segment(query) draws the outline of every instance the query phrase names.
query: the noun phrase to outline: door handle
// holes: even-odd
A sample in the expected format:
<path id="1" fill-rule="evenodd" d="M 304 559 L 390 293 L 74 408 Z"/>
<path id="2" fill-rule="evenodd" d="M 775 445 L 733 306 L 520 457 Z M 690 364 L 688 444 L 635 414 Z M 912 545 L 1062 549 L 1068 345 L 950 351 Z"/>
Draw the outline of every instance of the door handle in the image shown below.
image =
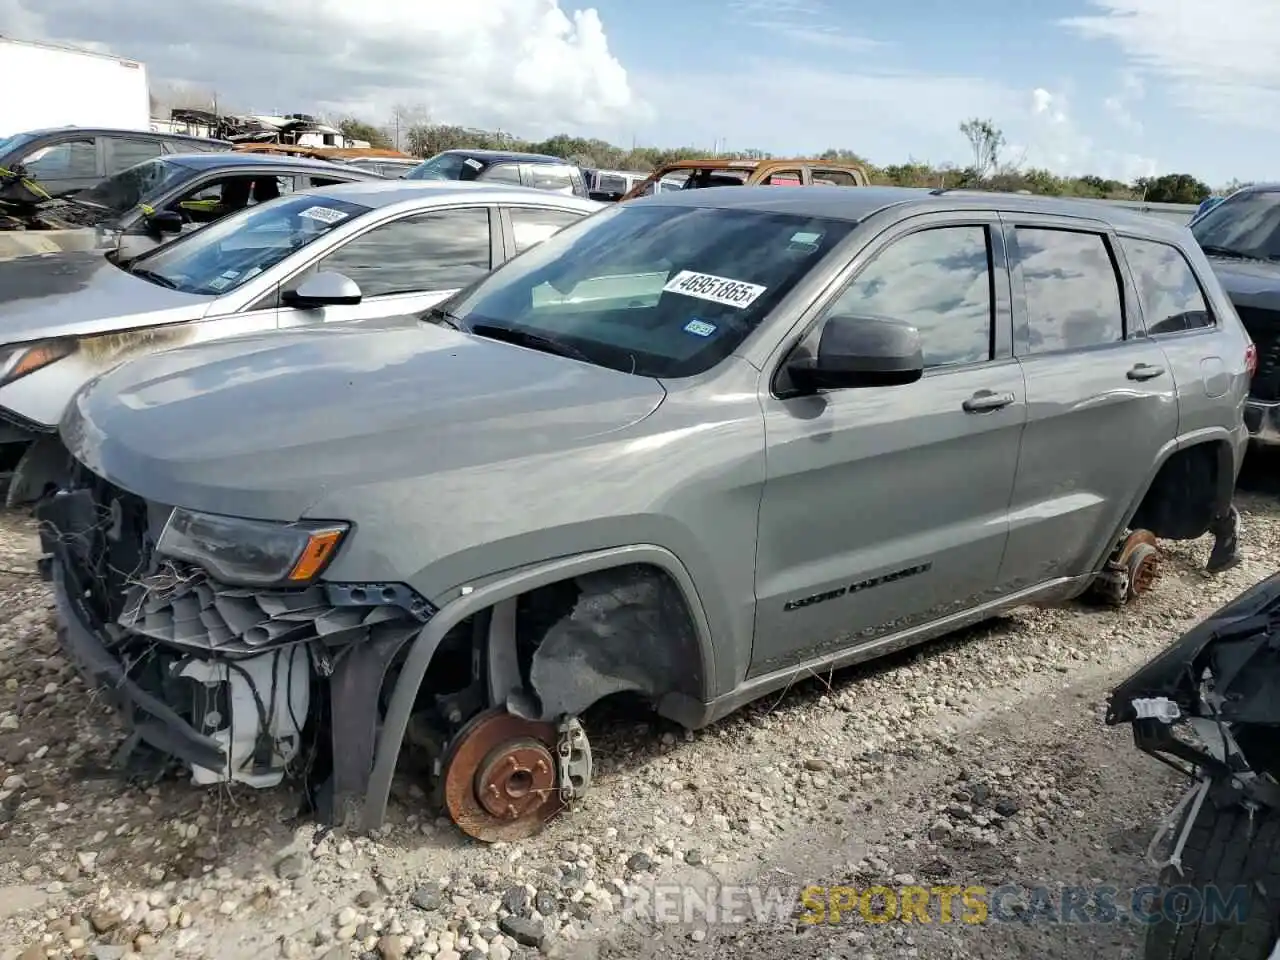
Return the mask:
<path id="1" fill-rule="evenodd" d="M 962 407 L 966 413 L 979 413 L 990 412 L 1001 409 L 1015 402 L 1015 395 L 1009 392 L 997 393 L 982 389 L 963 402 Z"/>
<path id="2" fill-rule="evenodd" d="M 1165 371 L 1163 367 L 1139 363 L 1129 370 L 1127 374 L 1127 378 L 1134 381 L 1144 381 L 1153 379 L 1162 375 Z"/>

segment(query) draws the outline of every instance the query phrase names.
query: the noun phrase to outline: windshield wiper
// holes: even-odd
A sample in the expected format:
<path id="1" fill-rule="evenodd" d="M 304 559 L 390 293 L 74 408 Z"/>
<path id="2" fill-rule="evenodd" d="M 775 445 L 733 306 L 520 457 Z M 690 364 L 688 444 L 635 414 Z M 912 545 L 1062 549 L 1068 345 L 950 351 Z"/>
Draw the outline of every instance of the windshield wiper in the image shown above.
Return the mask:
<path id="1" fill-rule="evenodd" d="M 467 332 L 482 336 L 589 363 L 594 362 L 579 349 L 555 338 L 522 329 L 489 323 L 479 323 L 469 327 Z"/>
<path id="2" fill-rule="evenodd" d="M 129 270 L 128 272 L 133 275 L 166 288 L 175 290 L 179 289 L 178 284 L 169 278 L 162 275 L 154 271 L 138 267 Z"/>
<path id="3" fill-rule="evenodd" d="M 1243 260 L 1260 260 L 1261 258 L 1243 251 L 1228 247 L 1201 244 L 1201 249 L 1206 255 L 1227 258 Z"/>

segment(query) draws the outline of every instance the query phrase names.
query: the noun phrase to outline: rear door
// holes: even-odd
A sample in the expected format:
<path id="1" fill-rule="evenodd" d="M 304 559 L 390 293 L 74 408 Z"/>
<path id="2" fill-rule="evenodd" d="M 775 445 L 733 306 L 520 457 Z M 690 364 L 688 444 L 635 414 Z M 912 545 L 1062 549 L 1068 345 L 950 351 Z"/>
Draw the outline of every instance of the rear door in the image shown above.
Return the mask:
<path id="1" fill-rule="evenodd" d="M 1183 253 L 1176 246 L 1155 240 L 1121 236 L 1120 242 L 1131 280 L 1138 294 L 1146 333 L 1159 344 L 1168 362 L 1171 378 L 1178 391 L 1180 435 L 1221 425 L 1222 407 L 1220 399 L 1230 390 L 1233 378 L 1227 360 L 1220 354 L 1223 340 L 1217 318 L 1210 309 L 1199 280 Z M 1233 367 L 1239 360 L 1230 358 Z"/>
<path id="2" fill-rule="evenodd" d="M 1105 224 L 1090 220 L 1005 213 L 1005 234 L 1011 269 L 1015 323 L 1014 348 L 1026 378 L 1028 415 L 1011 508 L 1011 531 L 1002 576 L 1031 583 L 1095 572 L 1111 549 L 1110 541 L 1145 484 L 1161 450 L 1177 436 L 1178 410 L 1174 379 L 1163 351 L 1142 329 L 1136 292 L 1126 280 L 1116 236 Z"/>
<path id="3" fill-rule="evenodd" d="M 374 226 L 333 249 L 282 285 L 282 290 L 294 289 L 307 277 L 318 271 L 333 271 L 349 277 L 359 285 L 364 296 L 359 304 L 305 310 L 280 305 L 279 324 L 284 327 L 314 323 L 373 319 L 419 313 L 489 272 L 502 256 L 501 232 L 496 207 L 478 205 L 407 214 Z"/>
<path id="4" fill-rule="evenodd" d="M 802 341 L 802 349 L 815 350 L 826 316 L 884 317 L 912 324 L 920 331 L 927 373 L 919 382 L 900 386 L 849 389 L 793 398 L 767 384 L 760 398 L 765 413 L 767 474 L 759 515 L 756 628 L 751 674 L 779 669 L 975 607 L 1008 590 L 998 577 L 1008 534 L 1008 511 L 1026 413 L 1022 370 L 1012 355 L 1009 288 L 999 220 L 995 213 L 913 217 L 876 239 L 870 257 L 821 310 L 820 318 Z"/>

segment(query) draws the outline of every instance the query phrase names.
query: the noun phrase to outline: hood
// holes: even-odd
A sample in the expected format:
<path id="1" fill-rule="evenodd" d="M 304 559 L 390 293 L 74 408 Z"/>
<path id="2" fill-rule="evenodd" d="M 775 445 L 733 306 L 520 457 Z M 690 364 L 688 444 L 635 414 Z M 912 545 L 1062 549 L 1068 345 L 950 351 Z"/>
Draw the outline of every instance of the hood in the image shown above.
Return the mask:
<path id="1" fill-rule="evenodd" d="M 1210 257 L 1210 262 L 1224 290 L 1236 306 L 1280 311 L 1280 262 L 1247 261 Z"/>
<path id="2" fill-rule="evenodd" d="M 170 290 L 127 273 L 97 251 L 75 251 L 0 260 L 0 345 L 59 336 L 78 336 L 201 318 L 213 298 Z"/>
<path id="3" fill-rule="evenodd" d="M 625 428 L 654 412 L 666 396 L 660 382 L 424 323 L 365 330 L 354 324 L 303 331 L 280 331 L 183 347 L 127 362 L 87 385 L 69 406 L 61 428 L 65 444 L 82 463 L 119 486 L 164 504 L 261 519 L 296 520 L 322 495 L 380 481 L 419 477 L 490 465 L 496 468 L 550 451 L 571 454 L 574 446 Z"/>

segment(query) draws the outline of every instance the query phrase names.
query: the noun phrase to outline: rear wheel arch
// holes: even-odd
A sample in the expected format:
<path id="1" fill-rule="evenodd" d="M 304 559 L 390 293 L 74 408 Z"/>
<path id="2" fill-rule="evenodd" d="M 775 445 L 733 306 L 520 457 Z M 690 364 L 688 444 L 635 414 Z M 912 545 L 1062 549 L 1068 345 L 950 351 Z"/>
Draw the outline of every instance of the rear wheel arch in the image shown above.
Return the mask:
<path id="1" fill-rule="evenodd" d="M 1193 443 L 1180 445 L 1163 459 L 1134 510 L 1127 526 L 1133 529 L 1147 529 L 1161 539 L 1182 540 L 1195 539 L 1207 533 L 1213 520 L 1231 504 L 1236 478 L 1235 462 L 1230 442 L 1224 437 L 1210 436 Z"/>

